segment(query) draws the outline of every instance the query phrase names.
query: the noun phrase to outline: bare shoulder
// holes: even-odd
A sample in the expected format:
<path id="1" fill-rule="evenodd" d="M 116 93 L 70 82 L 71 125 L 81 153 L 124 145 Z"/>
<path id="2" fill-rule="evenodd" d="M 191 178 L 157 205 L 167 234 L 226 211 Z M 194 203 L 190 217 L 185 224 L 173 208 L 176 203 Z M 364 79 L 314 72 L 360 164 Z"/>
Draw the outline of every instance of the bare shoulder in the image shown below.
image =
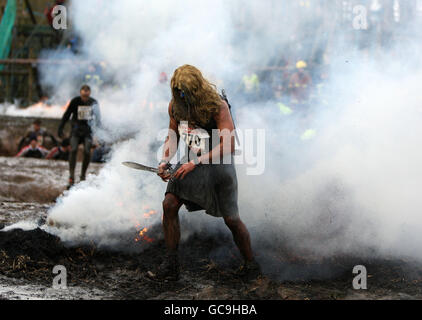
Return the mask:
<path id="1" fill-rule="evenodd" d="M 228 105 L 225 100 L 221 100 L 221 106 L 219 111 L 215 116 L 215 120 L 222 119 L 224 119 L 230 117 L 230 113 Z"/>
<path id="2" fill-rule="evenodd" d="M 231 114 L 228 104 L 224 101 L 222 99 L 222 102 L 220 110 L 218 114 L 216 114 L 214 118 L 216 122 L 219 129 L 226 129 L 233 130 L 234 128 L 233 120 Z"/>

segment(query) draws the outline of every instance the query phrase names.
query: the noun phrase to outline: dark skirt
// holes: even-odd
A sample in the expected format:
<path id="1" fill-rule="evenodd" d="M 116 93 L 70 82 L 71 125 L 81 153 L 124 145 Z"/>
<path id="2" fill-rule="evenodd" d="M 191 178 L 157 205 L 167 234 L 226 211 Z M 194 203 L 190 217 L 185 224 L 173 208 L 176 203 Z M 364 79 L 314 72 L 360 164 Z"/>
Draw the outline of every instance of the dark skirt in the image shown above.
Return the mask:
<path id="1" fill-rule="evenodd" d="M 207 214 L 217 217 L 234 217 L 239 214 L 237 202 L 238 194 L 237 178 L 234 164 L 201 164 L 192 171 L 187 174 L 183 179 L 177 179 L 173 178 L 169 180 L 166 193 L 172 193 L 181 199 L 188 211 L 192 211 L 205 210 Z M 181 165 L 180 161 L 174 169 L 174 173 Z"/>

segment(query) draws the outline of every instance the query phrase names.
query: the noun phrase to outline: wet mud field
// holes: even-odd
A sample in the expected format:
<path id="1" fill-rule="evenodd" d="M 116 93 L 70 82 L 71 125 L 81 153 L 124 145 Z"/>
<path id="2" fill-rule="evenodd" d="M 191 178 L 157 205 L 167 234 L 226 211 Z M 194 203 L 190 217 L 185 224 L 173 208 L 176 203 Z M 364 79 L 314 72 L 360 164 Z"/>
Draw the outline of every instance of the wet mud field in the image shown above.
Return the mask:
<path id="1" fill-rule="evenodd" d="M 194 234 L 181 244 L 180 252 L 181 264 L 181 278 L 175 282 L 158 282 L 150 280 L 147 275 L 161 262 L 165 244 L 160 240 L 140 245 L 133 241 L 134 235 L 127 235 L 128 243 L 124 245 L 126 250 L 97 248 L 95 244 L 73 246 L 62 242 L 59 238 L 44 231 L 42 227 L 49 208 L 65 188 L 67 177 L 67 162 L 0 157 L 0 229 L 0 284 L 0 299 L 238 299 L 422 299 L 422 266 L 415 261 L 401 259 L 367 258 L 344 256 L 326 259 L 317 259 L 285 252 L 281 247 L 277 255 L 257 252 L 257 259 L 262 265 L 264 276 L 252 281 L 245 281 L 234 273 L 242 262 L 229 234 L 214 235 Z M 354 265 L 364 265 L 368 272 L 367 290 L 353 290 L 352 281 L 355 276 L 352 272 Z M 62 264 L 67 270 L 67 289 L 53 289 L 53 267 Z M 7 227 L 21 221 L 31 222 L 35 227 L 22 229 L 11 229 Z M 161 234 L 161 226 L 155 225 L 148 234 Z M 91 165 L 90 173 L 98 172 L 100 165 Z M 128 245 L 133 246 L 133 250 L 128 250 Z"/>

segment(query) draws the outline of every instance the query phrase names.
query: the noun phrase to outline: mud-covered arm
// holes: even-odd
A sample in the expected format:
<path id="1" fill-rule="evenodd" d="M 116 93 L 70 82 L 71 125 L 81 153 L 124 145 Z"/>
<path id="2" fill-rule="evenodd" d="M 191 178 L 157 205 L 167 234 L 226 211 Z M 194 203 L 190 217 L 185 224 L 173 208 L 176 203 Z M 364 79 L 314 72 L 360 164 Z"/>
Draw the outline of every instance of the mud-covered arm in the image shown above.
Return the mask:
<path id="1" fill-rule="evenodd" d="M 199 163 L 212 163 L 212 159 L 223 159 L 223 157 L 227 155 L 234 154 L 235 148 L 235 135 L 234 126 L 230 111 L 226 102 L 223 101 L 221 106 L 220 111 L 214 118 L 216 121 L 220 136 L 220 142 L 209 152 L 198 157 Z"/>
<path id="2" fill-rule="evenodd" d="M 76 101 L 72 100 L 64 113 L 62 118 L 58 129 L 58 133 L 59 137 L 63 136 L 63 130 L 66 123 L 67 122 L 74 111 L 75 109 L 75 102 Z"/>

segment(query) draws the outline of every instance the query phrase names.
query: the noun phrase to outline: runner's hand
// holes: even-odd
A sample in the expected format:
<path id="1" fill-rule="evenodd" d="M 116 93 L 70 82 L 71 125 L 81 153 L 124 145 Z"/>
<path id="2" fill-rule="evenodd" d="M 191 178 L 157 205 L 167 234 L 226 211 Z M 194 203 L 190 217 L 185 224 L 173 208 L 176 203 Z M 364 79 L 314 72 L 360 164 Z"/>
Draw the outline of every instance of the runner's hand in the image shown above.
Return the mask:
<path id="1" fill-rule="evenodd" d="M 194 170 L 196 165 L 192 162 L 194 161 L 190 161 L 190 162 L 183 164 L 176 172 L 174 176 L 174 178 L 178 178 L 177 179 L 180 177 L 182 179 L 190 172 Z"/>
<path id="2" fill-rule="evenodd" d="M 168 169 L 168 164 L 166 163 L 161 163 L 158 167 L 158 172 L 157 174 L 161 177 L 163 181 L 167 182 L 171 177 L 170 171 Z"/>

